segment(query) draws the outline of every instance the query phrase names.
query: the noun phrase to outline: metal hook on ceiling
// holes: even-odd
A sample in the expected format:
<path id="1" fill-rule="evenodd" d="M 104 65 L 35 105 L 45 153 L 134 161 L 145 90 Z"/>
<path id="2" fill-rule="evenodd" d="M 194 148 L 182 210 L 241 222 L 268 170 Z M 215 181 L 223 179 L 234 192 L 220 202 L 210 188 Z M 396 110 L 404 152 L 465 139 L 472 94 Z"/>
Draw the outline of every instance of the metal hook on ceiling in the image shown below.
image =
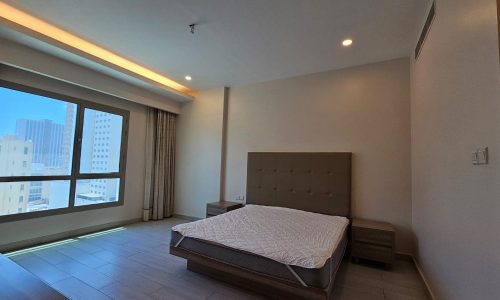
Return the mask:
<path id="1" fill-rule="evenodd" d="M 191 34 L 194 34 L 195 32 L 195 28 L 197 24 L 193 23 L 189 25 L 190 30 Z"/>

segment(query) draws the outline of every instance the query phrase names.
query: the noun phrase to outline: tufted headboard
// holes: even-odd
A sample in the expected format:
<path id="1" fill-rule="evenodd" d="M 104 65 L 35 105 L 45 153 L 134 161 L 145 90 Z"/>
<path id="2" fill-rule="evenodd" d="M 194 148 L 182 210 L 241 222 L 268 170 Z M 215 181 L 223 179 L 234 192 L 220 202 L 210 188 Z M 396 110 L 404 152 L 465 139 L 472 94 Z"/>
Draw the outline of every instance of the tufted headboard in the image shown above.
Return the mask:
<path id="1" fill-rule="evenodd" d="M 319 213 L 350 217 L 351 179 L 351 153 L 282 153 L 248 152 L 247 171 L 247 204 L 265 205 L 285 207 Z"/>

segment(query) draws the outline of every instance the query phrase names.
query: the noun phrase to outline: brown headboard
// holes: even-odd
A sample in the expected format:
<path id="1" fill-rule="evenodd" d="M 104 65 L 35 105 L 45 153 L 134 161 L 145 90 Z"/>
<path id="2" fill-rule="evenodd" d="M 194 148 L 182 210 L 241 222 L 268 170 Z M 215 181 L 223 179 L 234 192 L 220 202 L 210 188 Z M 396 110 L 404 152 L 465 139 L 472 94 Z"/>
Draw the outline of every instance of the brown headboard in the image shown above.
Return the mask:
<path id="1" fill-rule="evenodd" d="M 351 179 L 351 153 L 283 153 L 251 152 L 248 155 L 247 170 L 247 204 L 265 205 L 285 207 L 326 214 L 350 217 Z"/>

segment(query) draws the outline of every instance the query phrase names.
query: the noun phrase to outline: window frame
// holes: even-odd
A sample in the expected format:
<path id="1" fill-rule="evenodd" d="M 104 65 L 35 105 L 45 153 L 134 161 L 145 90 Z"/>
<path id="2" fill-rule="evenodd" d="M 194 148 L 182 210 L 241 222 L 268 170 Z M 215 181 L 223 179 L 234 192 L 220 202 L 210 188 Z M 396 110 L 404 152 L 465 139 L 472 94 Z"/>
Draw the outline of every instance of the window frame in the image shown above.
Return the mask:
<path id="1" fill-rule="evenodd" d="M 50 98 L 70 103 L 76 104 L 76 115 L 74 135 L 71 171 L 69 175 L 30 176 L 16 176 L 0 177 L 0 183 L 19 182 L 48 181 L 70 181 L 69 200 L 68 207 L 38 211 L 12 214 L 0 216 L 0 223 L 71 213 L 112 207 L 123 206 L 124 204 L 126 173 L 127 151 L 129 128 L 130 111 L 82 99 L 24 85 L 3 80 L 0 80 L 0 87 Z M 87 108 L 121 116 L 123 118 L 122 127 L 119 168 L 118 172 L 104 173 L 80 173 L 80 168 L 82 148 L 83 132 L 84 113 Z M 76 195 L 75 195 L 77 180 L 94 179 L 116 179 L 119 178 L 119 196 L 117 201 L 86 205 L 79 206 L 75 206 Z"/>

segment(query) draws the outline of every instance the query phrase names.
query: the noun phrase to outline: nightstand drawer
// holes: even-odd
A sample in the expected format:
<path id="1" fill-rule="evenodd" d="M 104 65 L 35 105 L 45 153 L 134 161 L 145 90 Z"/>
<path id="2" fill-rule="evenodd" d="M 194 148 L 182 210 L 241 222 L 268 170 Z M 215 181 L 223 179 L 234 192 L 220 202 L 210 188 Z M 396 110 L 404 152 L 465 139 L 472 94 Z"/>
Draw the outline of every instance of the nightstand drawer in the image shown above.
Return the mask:
<path id="1" fill-rule="evenodd" d="M 392 232 L 387 232 L 375 230 L 357 228 L 353 230 L 353 242 L 361 242 L 392 247 L 394 242 L 394 236 Z"/>
<path id="2" fill-rule="evenodd" d="M 243 207 L 243 204 L 241 203 L 225 201 L 221 201 L 217 202 L 209 203 L 207 205 L 207 209 L 206 213 L 207 217 L 215 216 L 218 215 L 223 214 L 230 211 Z"/>
<path id="3" fill-rule="evenodd" d="M 216 215 L 224 213 L 228 211 L 227 208 L 222 207 L 218 207 L 208 206 L 207 209 L 207 214 L 212 215 Z"/>
<path id="4" fill-rule="evenodd" d="M 368 259 L 382 262 L 391 263 L 393 262 L 393 258 L 394 256 L 392 248 L 391 248 L 369 244 L 355 242 L 354 246 L 352 250 L 352 256 L 355 257 Z"/>

